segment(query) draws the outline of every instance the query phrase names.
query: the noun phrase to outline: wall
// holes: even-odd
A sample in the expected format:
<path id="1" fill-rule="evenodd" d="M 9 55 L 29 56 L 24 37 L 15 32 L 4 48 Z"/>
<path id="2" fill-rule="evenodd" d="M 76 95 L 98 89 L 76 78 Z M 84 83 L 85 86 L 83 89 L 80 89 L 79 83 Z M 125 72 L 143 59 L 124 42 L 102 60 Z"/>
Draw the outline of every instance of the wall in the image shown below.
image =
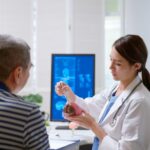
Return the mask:
<path id="1" fill-rule="evenodd" d="M 33 30 L 32 23 L 32 4 L 30 0 L 24 0 L 20 1 L 16 0 L 9 1 L 11 0 L 0 0 L 0 34 L 9 34 L 14 35 L 17 37 L 24 39 L 31 47 L 32 50 L 32 28 Z M 27 88 L 32 89 L 33 83 L 33 77 L 31 76 L 27 85 L 26 86 Z"/>
<path id="2" fill-rule="evenodd" d="M 149 9 L 150 3 L 150 1 L 148 0 L 126 0 L 124 3 L 124 33 L 127 34 L 138 34 L 143 37 L 143 38 L 145 41 L 149 52 L 148 63 L 147 62 L 147 67 L 149 70 L 150 72 L 150 30 L 149 26 L 150 24 L 150 20 L 148 16 L 149 16 L 150 12 L 150 7 Z"/>

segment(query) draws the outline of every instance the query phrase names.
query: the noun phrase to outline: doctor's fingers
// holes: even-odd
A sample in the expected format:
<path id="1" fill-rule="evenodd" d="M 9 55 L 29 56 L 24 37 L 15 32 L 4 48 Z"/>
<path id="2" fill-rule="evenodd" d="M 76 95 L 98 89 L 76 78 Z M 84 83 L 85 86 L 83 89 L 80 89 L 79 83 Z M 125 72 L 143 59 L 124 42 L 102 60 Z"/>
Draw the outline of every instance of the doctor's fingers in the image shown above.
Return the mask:
<path id="1" fill-rule="evenodd" d="M 55 91 L 59 96 L 63 95 L 63 93 L 62 89 L 57 86 L 55 86 Z"/>
<path id="2" fill-rule="evenodd" d="M 55 89 L 60 90 L 64 90 L 64 91 L 68 89 L 69 87 L 67 84 L 61 81 L 59 82 L 57 82 L 55 86 Z"/>
<path id="3" fill-rule="evenodd" d="M 58 95 L 62 95 L 63 94 L 65 89 L 64 90 L 64 86 L 63 88 L 62 86 L 59 81 L 55 86 L 55 90 Z"/>
<path id="4" fill-rule="evenodd" d="M 90 129 L 93 122 L 94 121 L 90 119 L 90 120 L 87 118 L 83 116 L 79 116 L 77 117 L 73 117 L 75 118 L 71 120 L 75 122 L 76 122 L 81 126 L 87 128 L 89 128 Z"/>
<path id="5" fill-rule="evenodd" d="M 89 113 L 85 112 L 83 112 L 81 116 L 84 116 L 80 119 L 82 119 L 87 123 L 85 124 L 89 124 L 89 125 L 94 122 L 95 122 L 95 120 Z"/>
<path id="6" fill-rule="evenodd" d="M 82 115 L 74 116 L 69 116 L 68 119 L 72 121 L 83 122 L 87 122 L 88 119 L 89 121 L 89 117 L 86 117 L 88 116 L 84 113 L 80 114 Z"/>
<path id="7" fill-rule="evenodd" d="M 64 82 L 62 81 L 60 81 L 56 83 L 56 86 L 62 88 L 64 88 L 62 87 L 68 85 Z"/>

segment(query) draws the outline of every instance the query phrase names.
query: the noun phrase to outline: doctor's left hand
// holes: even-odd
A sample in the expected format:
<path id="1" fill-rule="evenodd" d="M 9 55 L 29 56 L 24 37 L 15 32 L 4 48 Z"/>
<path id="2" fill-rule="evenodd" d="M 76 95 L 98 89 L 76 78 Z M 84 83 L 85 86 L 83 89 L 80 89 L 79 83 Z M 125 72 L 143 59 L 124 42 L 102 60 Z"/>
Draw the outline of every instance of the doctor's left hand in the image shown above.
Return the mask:
<path id="1" fill-rule="evenodd" d="M 76 123 L 80 126 L 87 128 L 93 131 L 98 138 L 102 141 L 103 139 L 107 134 L 102 128 L 91 115 L 86 112 L 83 112 L 81 115 L 77 116 L 70 116 L 65 118 Z"/>
<path id="2" fill-rule="evenodd" d="M 92 124 L 95 122 L 96 123 L 95 119 L 89 114 L 85 112 L 84 111 L 81 115 L 77 116 L 70 116 L 65 118 L 71 121 L 75 122 L 80 126 L 90 129 L 92 128 Z"/>

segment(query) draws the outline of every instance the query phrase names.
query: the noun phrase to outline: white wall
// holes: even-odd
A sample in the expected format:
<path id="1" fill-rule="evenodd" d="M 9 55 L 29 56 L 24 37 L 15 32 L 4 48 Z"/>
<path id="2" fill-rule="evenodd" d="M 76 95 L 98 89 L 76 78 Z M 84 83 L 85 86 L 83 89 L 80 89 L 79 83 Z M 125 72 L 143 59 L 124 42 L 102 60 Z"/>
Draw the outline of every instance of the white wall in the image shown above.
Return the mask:
<path id="1" fill-rule="evenodd" d="M 97 91 L 103 88 L 104 86 L 104 7 L 103 0 L 75 0 L 74 3 L 74 44 L 73 42 L 74 52 L 77 53 L 95 53 L 96 55 L 96 87 L 95 85 L 96 89 L 95 90 Z"/>
<path id="2" fill-rule="evenodd" d="M 17 37 L 24 39 L 31 47 L 32 49 L 32 5 L 31 0 L 20 0 L 22 1 L 14 0 L 0 0 L 0 34 L 9 34 L 14 35 Z M 27 85 L 25 86 L 28 88 L 32 88 L 32 75 Z"/>
<path id="3" fill-rule="evenodd" d="M 50 112 L 50 97 L 51 77 L 51 54 L 54 53 L 61 53 L 65 52 L 66 43 L 65 39 L 66 29 L 66 21 L 65 19 L 66 15 L 65 13 L 66 9 L 66 5 L 65 0 L 39 0 L 38 3 L 38 13 L 37 24 L 38 28 L 37 35 L 37 60 L 36 64 L 37 70 L 37 87 L 36 91 L 41 93 L 43 95 L 44 99 L 44 103 L 42 108 L 46 110 L 48 112 Z"/>
<path id="4" fill-rule="evenodd" d="M 143 37 L 144 40 L 147 46 L 149 53 L 148 61 L 147 66 L 150 72 L 150 26 L 150 21 L 149 17 L 150 13 L 150 1 L 148 0 L 125 0 L 124 5 L 124 33 L 127 34 L 138 34 Z"/>
<path id="5" fill-rule="evenodd" d="M 24 39 L 31 45 L 32 33 L 32 12 L 31 6 L 32 8 L 31 1 L 29 0 L 20 0 L 22 1 L 14 0 L 0 0 L 0 34 L 12 34 L 16 36 L 18 36 Z"/>

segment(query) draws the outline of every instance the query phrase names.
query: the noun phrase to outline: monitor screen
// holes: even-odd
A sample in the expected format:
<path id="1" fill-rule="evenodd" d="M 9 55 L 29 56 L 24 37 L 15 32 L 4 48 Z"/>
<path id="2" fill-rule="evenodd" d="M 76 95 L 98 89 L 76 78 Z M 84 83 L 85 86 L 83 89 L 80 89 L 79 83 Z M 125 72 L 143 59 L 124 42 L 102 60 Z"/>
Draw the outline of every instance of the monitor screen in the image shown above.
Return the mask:
<path id="1" fill-rule="evenodd" d="M 50 119 L 52 121 L 67 121 L 63 118 L 62 111 L 63 110 L 65 103 L 66 105 L 66 100 L 65 96 L 58 96 L 55 92 L 55 86 L 57 82 L 62 81 L 69 85 L 72 89 L 75 94 L 83 98 L 89 97 L 94 95 L 95 85 L 95 54 L 52 54 L 51 71 L 51 100 Z"/>

